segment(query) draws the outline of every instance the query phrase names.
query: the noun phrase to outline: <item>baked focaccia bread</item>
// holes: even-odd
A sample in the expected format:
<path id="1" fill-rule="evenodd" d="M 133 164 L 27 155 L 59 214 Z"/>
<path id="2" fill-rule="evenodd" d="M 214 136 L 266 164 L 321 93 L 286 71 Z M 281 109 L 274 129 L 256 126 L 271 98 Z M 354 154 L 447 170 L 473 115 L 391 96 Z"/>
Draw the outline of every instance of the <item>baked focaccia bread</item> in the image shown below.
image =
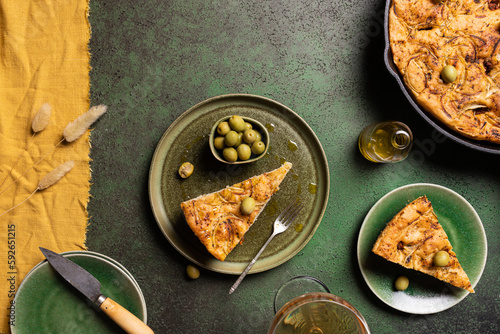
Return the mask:
<path id="1" fill-rule="evenodd" d="M 496 143 L 500 142 L 500 2 L 495 0 L 393 0 L 389 12 L 389 39 L 394 62 L 403 78 L 404 83 L 410 93 L 421 107 L 451 129 L 469 138 Z M 444 81 L 440 71 L 447 65 L 455 66 L 457 78 L 450 83 Z"/>
<path id="2" fill-rule="evenodd" d="M 406 206 L 388 223 L 377 239 L 372 249 L 374 253 L 390 261 L 401 265 L 407 268 L 419 271 L 437 278 L 458 287 L 474 293 L 469 278 L 461 266 L 443 228 L 439 223 L 430 201 L 423 195 Z M 434 255 L 439 251 L 445 251 L 449 254 L 450 260 L 447 266 L 439 267 L 434 265 Z"/>
<path id="3" fill-rule="evenodd" d="M 292 166 L 292 163 L 285 162 L 282 166 L 270 172 L 256 176 L 213 193 L 208 194 L 181 203 L 181 207 L 190 228 L 212 255 L 220 261 L 224 261 L 226 257 L 242 239 L 244 235 L 256 220 L 273 194 L 279 190 L 279 186 Z M 240 209 L 241 202 L 248 197 L 252 197 L 255 201 L 255 209 L 250 215 L 243 214 Z"/>

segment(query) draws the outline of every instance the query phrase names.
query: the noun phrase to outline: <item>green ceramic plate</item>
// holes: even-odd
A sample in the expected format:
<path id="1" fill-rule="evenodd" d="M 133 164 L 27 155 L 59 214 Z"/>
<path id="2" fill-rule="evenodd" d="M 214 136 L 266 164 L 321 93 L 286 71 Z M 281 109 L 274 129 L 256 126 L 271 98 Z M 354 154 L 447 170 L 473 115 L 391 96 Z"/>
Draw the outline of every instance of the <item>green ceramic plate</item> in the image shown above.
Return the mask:
<path id="1" fill-rule="evenodd" d="M 410 202 L 422 195 L 426 195 L 431 202 L 440 223 L 443 227 L 463 268 L 468 275 L 473 287 L 477 284 L 485 266 L 487 254 L 487 242 L 485 232 L 480 219 L 473 207 L 461 196 L 455 192 L 442 186 L 431 184 L 411 184 L 391 191 L 379 200 L 368 213 L 361 227 L 358 242 L 358 261 L 363 277 L 372 291 L 384 302 L 394 308 L 404 312 L 416 314 L 427 314 L 440 312 L 454 306 L 467 296 L 469 292 L 443 282 L 431 276 L 411 270 L 390 262 L 372 253 L 371 249 L 379 234 L 394 215 Z M 401 275 L 409 277 L 410 285 L 406 291 L 395 291 L 393 285 L 396 278 Z"/>
<path id="2" fill-rule="evenodd" d="M 271 242 L 250 272 L 254 273 L 264 271 L 280 265 L 292 257 L 303 248 L 313 235 L 320 223 L 327 204 L 329 192 L 329 173 L 326 157 L 319 141 L 313 131 L 301 117 L 285 106 L 267 98 L 252 95 L 236 94 L 215 97 L 195 105 L 180 116 L 167 130 L 159 142 L 153 157 L 149 177 L 149 195 L 154 215 L 161 230 L 173 247 L 192 262 L 212 271 L 230 274 L 240 274 L 272 233 L 272 223 L 282 210 L 291 202 L 299 198 L 306 205 L 296 221 L 296 225 L 279 235 Z M 281 184 L 280 189 L 271 199 L 258 219 L 245 235 L 243 244 L 236 246 L 223 263 L 209 254 L 187 225 L 180 207 L 180 203 L 189 199 L 213 192 L 251 177 L 280 167 L 286 161 L 291 162 L 294 166 Z M 268 130 L 271 144 L 266 155 L 262 159 L 248 164 L 230 165 L 217 161 L 211 153 L 208 138 L 211 129 L 215 122 L 225 116 L 234 114 L 253 118 L 261 122 Z M 194 163 L 195 172 L 188 179 L 181 179 L 178 175 L 178 168 L 185 160 Z"/>
<path id="3" fill-rule="evenodd" d="M 37 265 L 28 273 L 18 289 L 15 299 L 15 323 L 10 325 L 12 334 L 36 333 L 40 334 L 47 333 L 123 333 L 122 329 L 113 322 L 90 301 L 67 282 L 45 260 Z M 148 319 L 144 297 L 137 283 L 132 276 L 121 264 L 110 258 L 97 253 L 86 251 L 73 251 L 62 253 L 62 255 L 84 268 L 99 280 L 101 284 L 101 292 L 116 301 L 146 323 Z"/>

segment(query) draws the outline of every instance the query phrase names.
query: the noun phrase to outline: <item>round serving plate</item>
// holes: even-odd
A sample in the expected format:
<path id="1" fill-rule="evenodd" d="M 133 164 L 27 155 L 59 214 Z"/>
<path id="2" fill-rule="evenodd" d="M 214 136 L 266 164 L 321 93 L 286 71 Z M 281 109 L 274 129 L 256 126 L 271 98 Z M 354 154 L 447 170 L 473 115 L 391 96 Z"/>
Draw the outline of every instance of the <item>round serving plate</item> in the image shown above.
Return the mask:
<path id="1" fill-rule="evenodd" d="M 405 86 L 403 79 L 393 61 L 393 55 L 390 47 L 389 32 L 389 13 L 392 0 L 387 0 L 385 10 L 384 30 L 385 38 L 385 42 L 384 59 L 385 65 L 389 72 L 396 80 L 401 90 L 413 108 L 426 122 L 440 133 L 455 142 L 475 150 L 492 154 L 500 154 L 500 145 L 484 141 L 479 141 L 468 138 L 452 130 L 421 108 Z"/>
<path id="2" fill-rule="evenodd" d="M 249 273 L 255 273 L 274 268 L 291 258 L 304 247 L 313 235 L 320 223 L 328 201 L 330 180 L 327 160 L 321 144 L 311 128 L 300 116 L 284 105 L 268 98 L 246 94 L 231 94 L 211 98 L 196 105 L 186 111 L 170 125 L 158 143 L 151 164 L 149 179 L 149 196 L 153 212 L 159 227 L 172 246 L 190 261 L 209 270 L 229 274 L 240 274 L 246 267 L 272 233 L 272 224 L 281 211 L 290 203 L 298 199 L 305 205 L 294 227 L 275 237 Z M 216 259 L 209 253 L 190 229 L 185 220 L 180 203 L 198 196 L 214 192 L 252 177 L 278 168 L 286 161 L 292 163 L 293 167 L 256 221 L 245 235 L 243 243 L 236 246 L 223 262 Z M 215 122 L 225 116 L 233 114 L 256 119 L 268 129 L 271 144 L 266 155 L 257 161 L 248 164 L 236 165 L 226 164 L 215 159 L 210 150 L 208 137 Z M 186 160 L 194 165 L 194 173 L 188 179 L 181 179 L 178 175 L 178 168 Z"/>
<path id="3" fill-rule="evenodd" d="M 433 184 L 422 183 L 407 185 L 396 189 L 383 196 L 370 210 L 364 220 L 359 233 L 357 254 L 359 267 L 366 282 L 375 295 L 388 305 L 400 311 L 415 314 L 427 314 L 436 313 L 447 309 L 457 304 L 470 293 L 466 290 L 460 289 L 431 276 L 404 267 L 398 264 L 390 262 L 379 256 L 374 254 L 371 250 L 380 233 L 391 219 L 410 202 L 424 195 L 430 200 L 439 222 L 447 234 L 454 251 L 461 265 L 467 274 L 473 287 L 477 284 L 483 272 L 486 263 L 487 253 L 487 241 L 484 229 L 479 216 L 471 205 L 460 195 L 445 187 Z M 409 277 L 410 283 L 409 288 L 403 291 L 395 291 L 394 286 L 395 279 L 401 275 Z"/>
<path id="4" fill-rule="evenodd" d="M 71 285 L 54 270 L 48 262 L 44 260 L 35 266 L 25 277 L 19 287 L 14 300 L 15 310 L 15 321 L 11 322 L 11 334 L 38 333 L 71 333 L 75 334 L 84 333 L 123 333 L 122 329 L 111 320 L 88 299 Z M 115 301 L 135 315 L 147 324 L 147 315 L 146 304 L 141 289 L 133 277 L 122 264 L 104 255 L 89 251 L 68 251 L 60 254 L 88 271 L 101 283 L 101 292 Z"/>

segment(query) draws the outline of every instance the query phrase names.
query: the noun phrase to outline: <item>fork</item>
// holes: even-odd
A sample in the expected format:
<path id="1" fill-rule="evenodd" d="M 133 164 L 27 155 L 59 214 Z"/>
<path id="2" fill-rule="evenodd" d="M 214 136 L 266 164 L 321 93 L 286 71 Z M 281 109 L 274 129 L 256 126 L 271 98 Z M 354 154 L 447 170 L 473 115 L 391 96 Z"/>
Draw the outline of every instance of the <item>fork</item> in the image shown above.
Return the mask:
<path id="1" fill-rule="evenodd" d="M 232 294 L 237 288 L 253 266 L 256 262 L 264 250 L 275 236 L 286 231 L 291 224 L 297 216 L 304 205 L 296 201 L 288 205 L 279 216 L 275 220 L 272 234 L 256 255 L 243 272 L 239 277 L 231 288 L 228 294 Z"/>

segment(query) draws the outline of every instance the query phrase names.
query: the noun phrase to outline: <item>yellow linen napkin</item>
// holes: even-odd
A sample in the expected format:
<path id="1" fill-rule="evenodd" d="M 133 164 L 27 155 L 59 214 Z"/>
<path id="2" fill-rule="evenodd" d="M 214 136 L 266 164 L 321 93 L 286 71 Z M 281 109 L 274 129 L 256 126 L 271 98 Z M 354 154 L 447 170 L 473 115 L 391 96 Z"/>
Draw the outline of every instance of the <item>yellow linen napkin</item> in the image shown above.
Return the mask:
<path id="1" fill-rule="evenodd" d="M 44 259 L 38 247 L 44 247 L 57 252 L 85 249 L 85 239 L 90 180 L 89 153 L 90 148 L 88 131 L 75 142 L 59 144 L 65 125 L 89 109 L 89 59 L 88 44 L 90 36 L 90 28 L 88 20 L 88 0 L 18 1 L 0 0 L 0 184 L 0 291 L 0 333 L 9 333 L 9 322 L 16 323 L 13 297 L 24 277 L 32 267 Z M 37 187 L 39 181 L 57 166 L 71 159 L 76 163 L 72 170 L 53 186 L 36 192 L 30 199 L 5 214 L 1 214 L 27 198 Z M 49 123 L 45 129 L 33 136 L 31 125 L 34 116 L 43 103 L 48 103 L 53 107 Z"/>

